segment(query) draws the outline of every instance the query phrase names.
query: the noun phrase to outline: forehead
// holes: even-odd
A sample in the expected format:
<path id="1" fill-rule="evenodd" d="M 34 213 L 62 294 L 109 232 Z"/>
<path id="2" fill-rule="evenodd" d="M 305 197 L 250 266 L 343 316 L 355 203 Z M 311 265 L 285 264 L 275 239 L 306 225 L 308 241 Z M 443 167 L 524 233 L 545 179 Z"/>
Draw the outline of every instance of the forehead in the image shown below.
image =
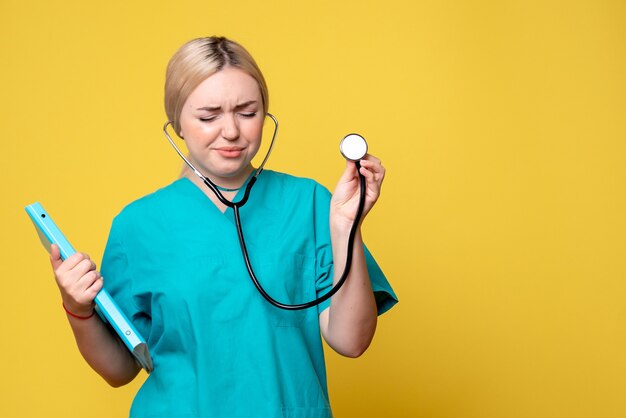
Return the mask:
<path id="1" fill-rule="evenodd" d="M 192 91 L 187 100 L 187 104 L 194 106 L 199 105 L 215 104 L 226 105 L 235 105 L 242 102 L 255 101 L 260 103 L 261 99 L 260 87 L 255 79 L 246 72 L 237 68 L 227 67 L 210 76 L 204 80 Z"/>

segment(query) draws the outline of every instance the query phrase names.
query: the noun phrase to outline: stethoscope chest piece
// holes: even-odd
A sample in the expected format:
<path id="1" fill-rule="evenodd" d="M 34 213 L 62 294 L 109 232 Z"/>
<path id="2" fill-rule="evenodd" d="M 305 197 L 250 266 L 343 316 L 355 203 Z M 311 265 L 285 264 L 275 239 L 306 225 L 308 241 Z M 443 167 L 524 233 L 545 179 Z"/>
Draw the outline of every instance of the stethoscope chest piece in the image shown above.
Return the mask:
<path id="1" fill-rule="evenodd" d="M 353 161 L 358 161 L 365 157 L 368 149 L 367 144 L 365 140 L 361 135 L 355 134 L 349 134 L 343 138 L 340 144 L 340 151 L 343 156 L 347 159 Z"/>

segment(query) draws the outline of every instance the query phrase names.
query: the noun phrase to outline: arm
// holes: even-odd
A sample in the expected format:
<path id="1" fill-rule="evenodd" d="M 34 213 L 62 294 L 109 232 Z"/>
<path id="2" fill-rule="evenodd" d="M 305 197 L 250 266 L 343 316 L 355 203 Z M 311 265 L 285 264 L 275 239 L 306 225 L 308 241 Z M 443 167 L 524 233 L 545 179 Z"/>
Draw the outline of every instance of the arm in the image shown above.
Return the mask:
<path id="1" fill-rule="evenodd" d="M 334 350 L 343 355 L 351 357 L 358 357 L 367 349 L 374 336 L 377 320 L 377 308 L 366 265 L 362 238 L 359 225 L 355 238 L 351 271 L 342 288 L 332 297 L 330 307 L 320 314 L 320 326 L 324 339 Z M 330 220 L 330 229 L 332 245 L 333 260 L 345 260 L 349 233 L 358 206 L 359 196 L 359 180 L 354 163 L 349 162 L 336 188 L 331 201 Z M 366 195 L 362 221 L 378 199 L 385 171 L 377 158 L 367 155 L 361 162 L 361 172 L 366 180 Z M 337 282 L 343 270 L 341 264 L 336 264 L 333 283 Z"/>
<path id="2" fill-rule="evenodd" d="M 54 244 L 51 249 L 50 258 L 55 277 L 61 293 L 63 303 L 66 309 L 75 315 L 90 318 L 86 319 L 80 319 L 67 314 L 68 319 L 80 352 L 89 365 L 112 386 L 117 387 L 129 383 L 138 374 L 140 367 L 121 341 L 111 332 L 98 315 L 89 316 L 93 313 L 95 296 L 102 289 L 103 279 L 98 272 L 95 265 L 86 254 L 76 253 L 63 262 L 58 247 Z"/>

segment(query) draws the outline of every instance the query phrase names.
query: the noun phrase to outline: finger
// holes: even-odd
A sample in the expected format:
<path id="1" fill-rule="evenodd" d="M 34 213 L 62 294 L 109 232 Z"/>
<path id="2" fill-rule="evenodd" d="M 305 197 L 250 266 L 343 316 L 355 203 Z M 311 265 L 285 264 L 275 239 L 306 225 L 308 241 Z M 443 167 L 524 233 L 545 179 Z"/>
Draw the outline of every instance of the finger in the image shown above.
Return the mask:
<path id="1" fill-rule="evenodd" d="M 89 298 L 91 300 L 93 300 L 102 289 L 104 284 L 103 285 L 104 279 L 100 277 L 92 283 L 90 287 L 88 287 L 85 291 L 85 296 Z"/>
<path id="2" fill-rule="evenodd" d="M 383 166 L 382 165 L 380 160 L 361 160 L 361 166 L 369 169 L 376 172 L 384 171 L 385 170 Z"/>
<path id="3" fill-rule="evenodd" d="M 63 261 L 60 254 L 60 250 L 58 246 L 56 244 L 52 244 L 50 250 L 50 260 L 53 270 L 57 271 L 63 262 Z"/>
<path id="4" fill-rule="evenodd" d="M 83 292 L 94 284 L 98 280 L 102 277 L 97 270 L 91 270 L 85 274 L 78 280 L 77 284 L 77 288 Z"/>
<path id="5" fill-rule="evenodd" d="M 84 295 L 88 290 L 94 283 L 101 279 L 101 276 L 99 272 L 95 270 L 90 270 L 84 274 L 77 277 L 70 283 L 68 283 L 67 292 L 72 295 L 75 301 L 83 305 L 86 302 L 91 302 L 91 299 L 89 299 Z"/>
<path id="6" fill-rule="evenodd" d="M 363 162 L 365 163 L 361 165 L 370 171 L 374 173 L 374 178 L 376 182 L 381 183 L 384 178 L 386 170 L 380 163 L 381 162 Z"/>
<path id="7" fill-rule="evenodd" d="M 370 154 L 366 154 L 361 161 L 365 161 L 374 162 L 380 163 L 380 159 Z"/>
<path id="8" fill-rule="evenodd" d="M 380 189 L 380 184 L 377 180 L 376 176 L 373 172 L 366 169 L 367 168 L 363 168 L 362 167 L 361 172 L 365 178 L 366 179 L 367 189 L 374 193 L 376 195 L 377 195 Z"/>
<path id="9" fill-rule="evenodd" d="M 83 275 L 90 271 L 94 271 L 96 269 L 96 265 L 95 264 L 92 260 L 88 259 L 84 259 L 77 264 L 74 268 L 75 271 L 82 276 Z"/>
<path id="10" fill-rule="evenodd" d="M 362 167 L 360 171 L 365 178 L 367 182 L 367 188 L 371 194 L 374 198 L 375 201 L 380 194 L 383 177 L 384 179 L 384 169 L 381 168 L 381 172 L 375 172 L 367 167 Z"/>
<path id="11" fill-rule="evenodd" d="M 346 167 L 340 178 L 339 182 L 349 182 L 357 176 L 356 165 L 354 162 L 346 160 Z"/>
<path id="12" fill-rule="evenodd" d="M 59 269 L 59 272 L 63 272 L 71 270 L 81 263 L 84 259 L 89 259 L 88 255 L 78 252 L 76 252 L 66 259 Z"/>

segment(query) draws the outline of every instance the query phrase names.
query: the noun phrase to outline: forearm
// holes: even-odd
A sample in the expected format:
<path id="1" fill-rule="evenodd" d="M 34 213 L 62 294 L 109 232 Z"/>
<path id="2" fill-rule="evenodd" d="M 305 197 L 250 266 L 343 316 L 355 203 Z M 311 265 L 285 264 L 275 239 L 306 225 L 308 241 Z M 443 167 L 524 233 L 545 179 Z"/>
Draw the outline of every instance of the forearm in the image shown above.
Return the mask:
<path id="1" fill-rule="evenodd" d="M 140 367 L 125 346 L 96 314 L 88 319 L 78 319 L 67 315 L 80 352 L 89 365 L 112 386 L 117 387 L 129 383 L 138 374 Z"/>
<path id="2" fill-rule="evenodd" d="M 377 309 L 367 270 L 360 228 L 355 235 L 350 273 L 342 288 L 332 297 L 329 309 L 322 313 L 321 320 L 325 340 L 338 353 L 351 357 L 356 357 L 362 354 L 370 344 L 375 332 L 377 320 Z M 333 257 L 335 261 L 334 284 L 338 281 L 343 272 L 348 245 L 348 232 L 337 227 L 331 228 L 331 234 Z"/>

